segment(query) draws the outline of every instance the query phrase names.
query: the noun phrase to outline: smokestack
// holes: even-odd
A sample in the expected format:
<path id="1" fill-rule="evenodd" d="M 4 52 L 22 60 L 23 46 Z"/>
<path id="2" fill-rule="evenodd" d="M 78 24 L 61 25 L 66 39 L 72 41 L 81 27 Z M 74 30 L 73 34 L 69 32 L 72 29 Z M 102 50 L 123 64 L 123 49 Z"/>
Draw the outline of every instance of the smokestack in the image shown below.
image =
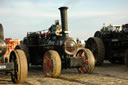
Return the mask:
<path id="1" fill-rule="evenodd" d="M 4 37 L 3 28 L 2 24 L 0 24 L 0 39 L 4 40 Z"/>
<path id="2" fill-rule="evenodd" d="M 62 30 L 62 34 L 64 38 L 65 36 L 65 38 L 69 37 L 68 32 L 68 28 L 67 15 L 67 11 L 68 7 L 60 7 L 59 9 L 61 14 L 61 18 Z"/>

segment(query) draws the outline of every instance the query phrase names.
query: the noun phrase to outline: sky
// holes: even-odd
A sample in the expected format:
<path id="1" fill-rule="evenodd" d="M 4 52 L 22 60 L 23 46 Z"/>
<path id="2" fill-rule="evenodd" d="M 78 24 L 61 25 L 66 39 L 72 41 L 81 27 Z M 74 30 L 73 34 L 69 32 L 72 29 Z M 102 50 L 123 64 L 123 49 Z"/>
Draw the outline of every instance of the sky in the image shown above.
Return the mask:
<path id="1" fill-rule="evenodd" d="M 78 38 L 81 40 L 85 40 L 94 35 L 95 31 L 100 30 L 105 22 L 106 26 L 110 24 L 116 25 L 120 25 L 128 23 L 128 0 L 0 0 L 0 22 L 3 26 L 4 30 L 5 38 L 22 39 L 27 35 L 27 32 L 31 32 L 38 31 L 42 30 L 47 29 L 53 24 L 55 20 L 59 20 L 61 24 L 60 15 L 60 11 L 57 9 L 62 6 L 67 6 L 68 8 L 68 29 L 70 33 L 69 35 L 75 39 Z"/>

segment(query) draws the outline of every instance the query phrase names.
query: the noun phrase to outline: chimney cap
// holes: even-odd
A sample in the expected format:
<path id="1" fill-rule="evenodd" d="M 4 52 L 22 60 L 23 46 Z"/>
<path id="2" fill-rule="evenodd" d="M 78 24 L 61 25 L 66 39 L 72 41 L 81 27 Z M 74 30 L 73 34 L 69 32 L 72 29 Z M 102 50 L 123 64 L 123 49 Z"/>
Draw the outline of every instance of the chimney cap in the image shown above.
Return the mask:
<path id="1" fill-rule="evenodd" d="M 59 8 L 60 10 L 63 9 L 68 9 L 68 7 L 64 6 L 63 6 Z"/>

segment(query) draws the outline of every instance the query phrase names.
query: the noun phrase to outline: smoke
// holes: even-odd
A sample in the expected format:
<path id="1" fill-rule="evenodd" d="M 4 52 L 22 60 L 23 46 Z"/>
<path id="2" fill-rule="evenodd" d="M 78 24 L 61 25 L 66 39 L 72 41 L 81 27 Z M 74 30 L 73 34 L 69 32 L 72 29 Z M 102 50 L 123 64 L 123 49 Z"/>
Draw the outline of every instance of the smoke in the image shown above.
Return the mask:
<path id="1" fill-rule="evenodd" d="M 4 5 L 5 4 L 7 0 L 0 0 L 0 6 Z"/>
<path id="2" fill-rule="evenodd" d="M 40 6 L 41 0 L 31 0 L 33 1 L 29 2 L 30 3 L 35 7 L 38 7 L 39 4 Z"/>
<path id="3" fill-rule="evenodd" d="M 7 3 L 9 3 L 17 0 L 0 0 L 0 4 L 3 5 Z"/>
<path id="4" fill-rule="evenodd" d="M 83 0 L 69 0 L 63 5 L 68 6 L 75 6 Z"/>
<path id="5" fill-rule="evenodd" d="M 7 7 L 7 6 L 11 8 L 12 7 L 12 3 L 16 1 L 17 0 L 0 0 L 0 7 Z"/>

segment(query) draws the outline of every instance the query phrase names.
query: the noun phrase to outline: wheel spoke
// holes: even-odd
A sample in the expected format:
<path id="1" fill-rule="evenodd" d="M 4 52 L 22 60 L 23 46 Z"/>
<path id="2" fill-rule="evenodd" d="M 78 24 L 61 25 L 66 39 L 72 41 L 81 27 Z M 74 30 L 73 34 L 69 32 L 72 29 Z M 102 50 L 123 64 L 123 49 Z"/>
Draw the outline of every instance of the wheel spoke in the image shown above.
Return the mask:
<path id="1" fill-rule="evenodd" d="M 84 58 L 83 59 L 84 65 L 81 67 L 76 69 L 81 73 L 86 73 L 87 72 L 88 60 L 86 53 L 82 50 L 80 50 L 79 52 L 78 50 L 77 56 Z"/>

